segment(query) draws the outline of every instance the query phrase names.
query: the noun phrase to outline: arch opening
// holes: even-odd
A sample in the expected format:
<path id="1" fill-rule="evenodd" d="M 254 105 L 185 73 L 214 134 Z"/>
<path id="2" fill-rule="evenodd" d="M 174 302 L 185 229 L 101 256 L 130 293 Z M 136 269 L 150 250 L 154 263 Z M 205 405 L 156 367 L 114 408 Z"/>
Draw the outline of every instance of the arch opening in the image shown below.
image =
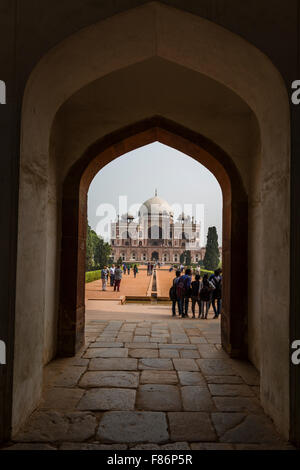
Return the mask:
<path id="1" fill-rule="evenodd" d="M 58 353 L 63 356 L 72 355 L 82 346 L 84 340 L 85 284 L 85 259 L 87 207 L 87 192 L 92 179 L 106 164 L 122 155 L 123 153 L 157 141 L 176 149 L 197 160 L 213 173 L 222 188 L 223 200 L 223 267 L 224 277 L 223 312 L 221 324 L 221 331 L 223 347 L 232 357 L 248 357 L 247 320 L 247 282 L 237 274 L 243 271 L 247 273 L 248 200 L 240 176 L 230 157 L 217 146 L 204 137 L 161 117 L 157 116 L 138 123 L 102 139 L 91 146 L 71 170 L 64 183 L 63 194 L 60 303 Z M 242 292 L 242 297 L 237 300 L 231 291 L 234 288 Z M 73 273 L 73 277 L 66 276 L 67 271 Z"/>

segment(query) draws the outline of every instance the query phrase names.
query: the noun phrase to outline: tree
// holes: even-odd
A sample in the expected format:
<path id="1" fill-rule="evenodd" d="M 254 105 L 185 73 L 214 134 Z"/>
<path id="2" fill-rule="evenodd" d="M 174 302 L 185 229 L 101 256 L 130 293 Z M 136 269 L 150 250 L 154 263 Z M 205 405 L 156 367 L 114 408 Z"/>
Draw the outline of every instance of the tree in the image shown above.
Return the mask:
<path id="1" fill-rule="evenodd" d="M 96 245 L 94 255 L 95 264 L 101 268 L 103 268 L 103 266 L 107 265 L 111 254 L 111 248 L 110 244 L 106 242 L 100 237 L 98 237 L 98 240 Z"/>
<path id="2" fill-rule="evenodd" d="M 87 225 L 87 229 L 86 248 L 86 269 L 87 271 L 91 270 L 94 266 L 95 264 L 94 255 L 98 237 L 96 233 L 96 232 L 93 231 L 89 225 Z"/>
<path id="3" fill-rule="evenodd" d="M 208 230 L 206 250 L 204 260 L 204 265 L 205 269 L 210 270 L 214 270 L 218 268 L 220 262 L 220 258 L 218 240 L 218 236 L 217 232 L 216 227 L 210 227 Z"/>
<path id="4" fill-rule="evenodd" d="M 187 266 L 190 266 L 191 264 L 191 254 L 190 250 L 185 250 L 180 256 L 180 260 L 181 264 L 183 264 Z"/>
<path id="5" fill-rule="evenodd" d="M 86 252 L 86 269 L 87 271 L 91 270 L 96 267 L 102 267 L 107 264 L 111 253 L 111 246 L 107 243 L 93 231 L 89 225 L 87 225 L 87 229 Z"/>

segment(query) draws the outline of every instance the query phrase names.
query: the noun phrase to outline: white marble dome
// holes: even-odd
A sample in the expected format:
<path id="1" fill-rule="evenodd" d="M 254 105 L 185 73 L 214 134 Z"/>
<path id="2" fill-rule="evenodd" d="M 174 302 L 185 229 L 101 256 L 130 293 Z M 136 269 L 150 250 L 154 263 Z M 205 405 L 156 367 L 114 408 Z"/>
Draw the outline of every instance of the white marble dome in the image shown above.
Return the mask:
<path id="1" fill-rule="evenodd" d="M 155 215 L 159 215 L 172 216 L 173 214 L 172 210 L 168 202 L 161 198 L 156 195 L 156 196 L 153 197 L 144 202 L 140 210 L 140 215 L 144 214 L 147 210 L 148 214 Z"/>

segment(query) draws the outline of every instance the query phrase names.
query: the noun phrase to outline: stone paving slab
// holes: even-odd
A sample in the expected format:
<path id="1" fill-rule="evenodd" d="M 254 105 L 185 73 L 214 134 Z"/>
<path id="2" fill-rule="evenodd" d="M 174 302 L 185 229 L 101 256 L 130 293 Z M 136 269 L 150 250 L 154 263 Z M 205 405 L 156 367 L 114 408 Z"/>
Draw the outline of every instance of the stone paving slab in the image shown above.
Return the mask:
<path id="1" fill-rule="evenodd" d="M 137 392 L 137 399 L 136 403 L 137 409 L 143 410 L 164 411 L 180 411 L 182 408 L 181 399 L 180 395 L 179 390 L 176 386 L 172 385 L 150 384 L 146 384 L 140 386 Z"/>
<path id="2" fill-rule="evenodd" d="M 198 350 L 201 356 L 201 358 L 206 359 L 214 359 L 223 358 L 223 352 L 219 350 L 214 346 L 216 345 L 208 344 L 198 344 Z"/>
<path id="3" fill-rule="evenodd" d="M 242 423 L 245 419 L 246 415 L 242 413 L 212 413 L 211 418 L 212 416 L 212 421 L 219 437 L 221 437 L 228 431 L 236 427 Z"/>
<path id="4" fill-rule="evenodd" d="M 86 352 L 84 356 L 84 358 L 99 358 L 103 357 L 103 358 L 107 357 L 118 358 L 123 358 L 128 356 L 128 349 L 126 348 L 89 348 Z"/>
<path id="5" fill-rule="evenodd" d="M 172 370 L 174 369 L 172 361 L 169 359 L 162 359 L 158 358 L 160 359 L 140 359 L 139 362 L 139 369 L 146 369 L 165 370 Z"/>
<path id="6" fill-rule="evenodd" d="M 57 378 L 54 382 L 53 385 L 57 386 L 58 387 L 71 387 L 75 386 L 78 382 L 80 378 L 85 371 L 86 370 L 86 366 L 70 366 L 66 368 L 62 371 L 62 372 Z"/>
<path id="7" fill-rule="evenodd" d="M 134 342 L 141 343 L 145 342 L 146 343 L 150 342 L 150 336 L 134 336 L 132 341 Z"/>
<path id="8" fill-rule="evenodd" d="M 84 391 L 77 388 L 64 388 L 58 387 L 56 388 L 52 388 L 48 389 L 44 395 L 40 405 L 40 409 L 43 410 L 51 409 L 58 410 L 74 410 L 79 402 L 83 395 Z"/>
<path id="9" fill-rule="evenodd" d="M 168 384 L 172 385 L 178 383 L 177 373 L 174 371 L 149 370 L 143 370 L 141 374 L 140 381 L 141 384 Z"/>
<path id="10" fill-rule="evenodd" d="M 200 385 L 202 386 L 185 386 L 181 388 L 182 399 L 183 403 L 183 409 L 186 411 L 211 411 L 215 410 L 215 406 L 210 395 L 209 391 L 206 386 Z"/>
<path id="11" fill-rule="evenodd" d="M 259 413 L 263 413 L 263 410 L 259 402 L 256 398 L 238 397 L 214 397 L 213 399 L 215 403 L 217 408 L 221 411 L 226 412 L 238 412 L 253 413 L 257 414 Z"/>
<path id="12" fill-rule="evenodd" d="M 211 423 L 210 418 L 208 413 L 196 412 L 169 412 L 168 415 L 170 427 L 170 434 L 171 440 L 176 441 L 182 441 L 184 440 L 194 442 L 192 441 L 211 442 L 217 440 L 217 436 Z"/>
<path id="13" fill-rule="evenodd" d="M 174 366 L 177 371 L 198 371 L 199 369 L 194 359 L 173 359 Z"/>
<path id="14" fill-rule="evenodd" d="M 200 355 L 198 351 L 194 350 L 181 350 L 180 353 L 180 357 L 183 358 L 200 358 Z"/>
<path id="15" fill-rule="evenodd" d="M 135 390 L 120 388 L 97 388 L 88 390 L 82 398 L 76 408 L 83 411 L 87 411 L 124 410 L 133 410 L 135 405 L 136 392 Z"/>
<path id="16" fill-rule="evenodd" d="M 201 336 L 192 336 L 194 337 L 190 337 L 190 342 L 193 344 L 207 344 L 207 339 L 205 337 Z"/>
<path id="17" fill-rule="evenodd" d="M 227 431 L 221 436 L 220 440 L 221 442 L 240 443 L 256 443 L 260 444 L 265 443 L 280 443 L 279 435 L 275 432 L 274 427 L 266 416 L 260 415 L 250 415 L 245 417 L 245 418 L 241 423 L 237 424 L 234 428 Z"/>
<path id="18" fill-rule="evenodd" d="M 180 382 L 181 386 L 190 386 L 197 385 L 206 386 L 206 382 L 204 378 L 201 374 L 200 372 L 186 371 L 178 371 L 178 375 Z"/>
<path id="19" fill-rule="evenodd" d="M 160 358 L 179 358 L 179 351 L 175 349 L 161 349 L 160 348 L 159 353 Z"/>
<path id="20" fill-rule="evenodd" d="M 137 363 L 137 359 L 133 358 L 124 358 L 121 360 L 117 358 L 95 358 L 90 361 L 89 370 L 119 370 L 123 371 L 128 370 L 137 370 L 138 365 Z"/>
<path id="21" fill-rule="evenodd" d="M 137 342 L 133 342 L 131 343 L 125 343 L 125 347 L 129 349 L 140 349 L 138 348 L 147 349 L 154 349 L 158 348 L 158 344 L 156 343 L 151 343 Z"/>
<path id="22" fill-rule="evenodd" d="M 113 342 L 109 343 L 100 341 L 95 341 L 97 342 L 93 342 L 91 345 L 92 348 L 121 348 L 125 345 L 124 344 L 123 342 Z"/>
<path id="23" fill-rule="evenodd" d="M 90 371 L 85 373 L 80 381 L 79 386 L 84 388 L 105 387 L 130 388 L 137 388 L 139 381 L 139 375 L 137 372 L 121 371 Z"/>
<path id="24" fill-rule="evenodd" d="M 14 441 L 25 442 L 56 442 L 63 441 L 82 442 L 92 437 L 95 433 L 97 422 L 96 418 L 93 414 L 89 413 L 80 412 L 60 413 L 56 411 L 39 411 L 34 413 L 30 417 L 22 431 L 15 437 Z"/>
<path id="25" fill-rule="evenodd" d="M 130 357 L 139 358 L 158 358 L 158 350 L 156 349 L 130 349 L 128 354 Z"/>
<path id="26" fill-rule="evenodd" d="M 206 380 L 208 384 L 243 384 L 243 380 L 238 376 L 206 376 Z"/>
<path id="27" fill-rule="evenodd" d="M 196 361 L 200 369 L 205 376 L 214 375 L 212 376 L 219 375 L 237 375 L 230 365 L 223 360 L 221 359 L 196 359 Z"/>
<path id="28" fill-rule="evenodd" d="M 250 397 L 254 396 L 254 392 L 251 389 L 251 388 L 244 384 L 209 384 L 209 388 L 212 395 L 213 396 L 221 396 L 244 397 Z"/>
<path id="29" fill-rule="evenodd" d="M 136 443 L 143 442 L 163 443 L 169 441 L 168 427 L 165 413 L 159 412 L 128 412 L 123 411 L 119 412 L 111 412 L 105 413 L 100 422 L 100 423 L 97 435 L 100 441 L 109 442 Z"/>

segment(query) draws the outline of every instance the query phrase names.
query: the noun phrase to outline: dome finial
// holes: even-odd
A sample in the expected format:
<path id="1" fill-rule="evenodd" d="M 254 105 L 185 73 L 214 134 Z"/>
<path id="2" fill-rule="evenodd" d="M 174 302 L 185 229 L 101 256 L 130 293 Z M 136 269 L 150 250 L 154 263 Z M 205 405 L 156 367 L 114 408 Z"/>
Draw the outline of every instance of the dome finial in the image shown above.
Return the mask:
<path id="1" fill-rule="evenodd" d="M 155 197 L 157 197 L 157 189 L 155 189 Z"/>

